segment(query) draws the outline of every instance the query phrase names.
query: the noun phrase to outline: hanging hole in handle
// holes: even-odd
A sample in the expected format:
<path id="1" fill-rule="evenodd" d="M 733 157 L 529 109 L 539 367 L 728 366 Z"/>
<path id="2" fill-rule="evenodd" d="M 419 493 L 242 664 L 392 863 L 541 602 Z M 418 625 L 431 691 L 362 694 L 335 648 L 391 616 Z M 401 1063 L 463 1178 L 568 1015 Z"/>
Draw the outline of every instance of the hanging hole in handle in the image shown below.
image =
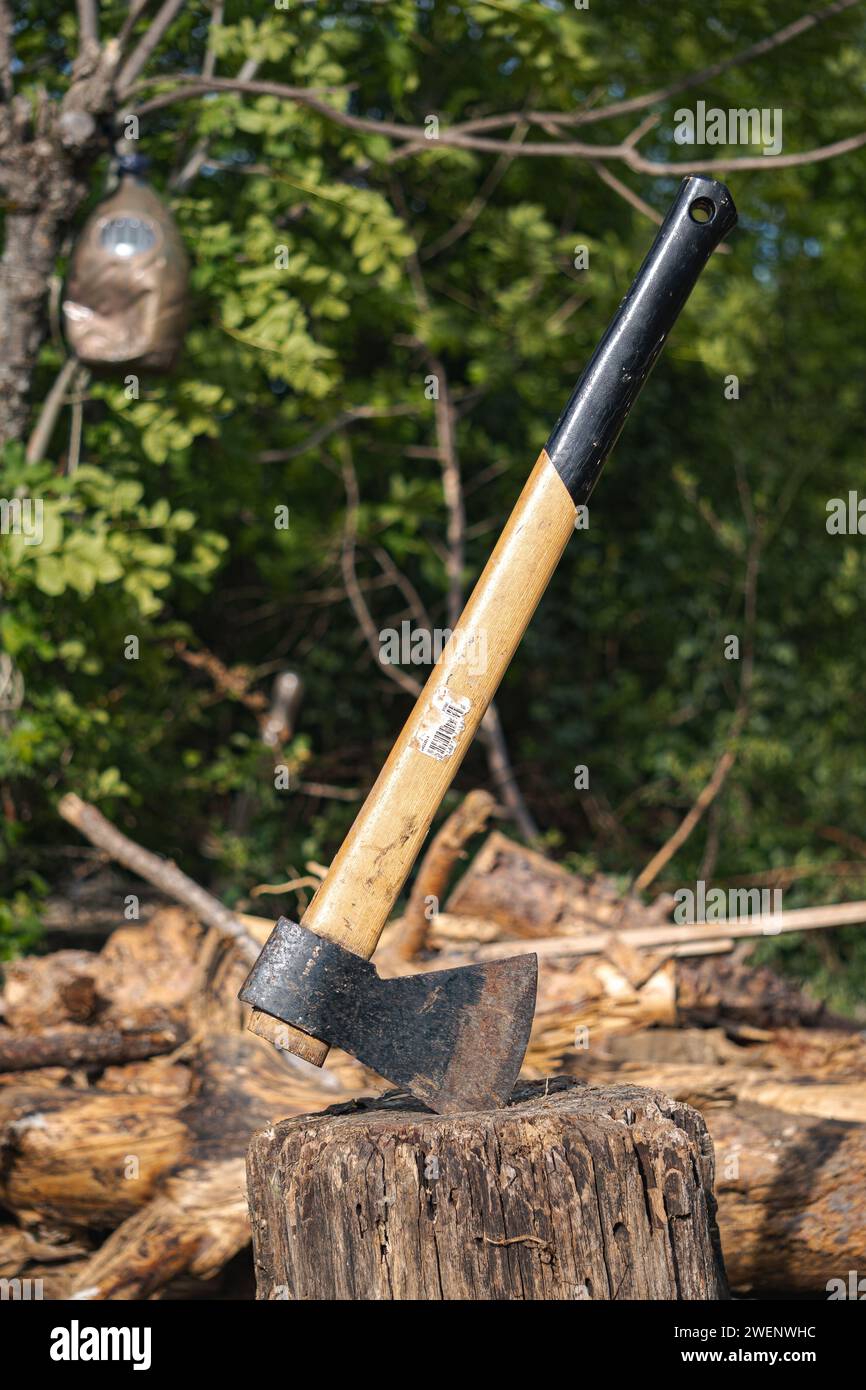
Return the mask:
<path id="1" fill-rule="evenodd" d="M 716 207 L 714 203 L 710 198 L 701 196 L 695 199 L 690 205 L 689 210 L 689 214 L 692 220 L 699 224 L 706 224 L 712 221 L 716 212 Z"/>

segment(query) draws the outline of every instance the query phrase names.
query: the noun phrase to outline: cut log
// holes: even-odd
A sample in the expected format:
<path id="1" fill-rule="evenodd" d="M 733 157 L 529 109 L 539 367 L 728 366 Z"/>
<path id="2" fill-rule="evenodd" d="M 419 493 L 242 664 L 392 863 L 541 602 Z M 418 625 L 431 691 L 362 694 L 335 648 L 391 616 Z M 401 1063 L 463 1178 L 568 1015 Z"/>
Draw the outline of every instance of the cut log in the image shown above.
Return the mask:
<path id="1" fill-rule="evenodd" d="M 172 1013 L 183 1008 L 197 990 L 201 990 L 206 963 L 201 960 L 207 933 L 190 915 L 175 907 L 155 914 L 146 928 L 138 924 L 118 928 L 99 953 L 68 949 L 44 957 L 28 956 L 5 964 L 4 1014 L 6 1024 L 17 1031 L 36 1032 L 65 1023 L 110 1023 L 120 1027 L 135 1026 L 141 1015 L 158 1007 Z"/>
<path id="2" fill-rule="evenodd" d="M 715 1219 L 712 1147 L 701 1114 L 656 1092 L 625 1086 L 597 1090 L 563 1079 L 520 1086 L 507 1109 L 445 1117 L 422 1111 L 408 1097 L 395 1095 L 287 1120 L 254 1136 L 248 1155 L 248 1183 L 259 1299 L 433 1300 L 718 1299 L 727 1296 Z"/>
<path id="3" fill-rule="evenodd" d="M 133 1029 L 75 1027 L 44 1028 L 40 1032 L 19 1034 L 7 1028 L 0 1029 L 0 1070 L 8 1072 L 55 1066 L 99 1065 L 139 1060 L 171 1052 L 187 1039 L 187 1031 L 178 1021 L 164 1015 L 159 1019 L 154 1016 L 149 1027 L 143 1024 Z"/>
<path id="4" fill-rule="evenodd" d="M 625 1081 L 635 1085 L 652 1085 L 664 1088 L 665 1092 L 705 1112 L 710 1130 L 714 1132 L 714 1112 L 717 1107 L 747 1101 L 787 1114 L 808 1115 L 857 1123 L 866 1123 L 866 1088 L 862 1080 L 826 1082 L 810 1077 L 789 1077 L 769 1070 L 736 1066 L 719 1066 L 625 1063 L 602 1080 L 607 1081 Z M 780 1130 L 785 1128 L 780 1117 Z"/>
<path id="5" fill-rule="evenodd" d="M 746 1103 L 709 1112 L 718 1163 L 719 1221 L 731 1285 L 738 1292 L 760 1291 L 764 1296 L 773 1291 L 826 1297 L 827 1281 L 833 1277 L 847 1279 L 848 1271 L 866 1269 L 866 1126 L 803 1115 L 784 1114 L 760 1105 Z"/>
<path id="6" fill-rule="evenodd" d="M 663 896 L 647 908 L 635 897 L 624 897 L 614 885 L 602 879 L 584 880 L 536 851 L 529 850 L 495 831 L 490 834 L 448 900 L 447 913 L 496 921 L 503 933 L 524 937 L 546 937 L 565 931 L 596 931 L 611 928 L 644 926 L 667 918 L 672 899 Z"/>
<path id="7" fill-rule="evenodd" d="M 823 1004 L 813 999 L 794 982 L 783 978 L 767 967 L 757 967 L 735 957 L 677 962 L 677 999 L 679 1016 L 684 1023 L 715 1026 L 722 1018 L 762 1028 L 813 1026 L 830 1023 L 852 1029 L 852 1024 L 831 1017 Z"/>
<path id="8" fill-rule="evenodd" d="M 718 1220 L 729 1281 L 737 1294 L 808 1294 L 825 1298 L 827 1279 L 866 1266 L 866 1123 L 851 1122 L 863 1116 L 862 1069 L 854 1080 L 847 1069 L 856 1057 L 860 1040 L 844 1035 L 840 1047 L 831 1047 L 832 1034 L 816 1032 L 818 1045 L 808 1051 L 827 1059 L 827 1076 L 821 1080 L 793 1076 L 778 1065 L 782 1034 L 763 1046 L 735 1050 L 774 1058 L 776 1067 L 746 1068 L 731 1060 L 728 1043 L 720 1049 L 727 1057 L 717 1065 L 626 1062 L 618 1066 L 603 1057 L 582 1054 L 594 1085 L 651 1082 L 681 1102 L 701 1109 L 715 1147 Z M 643 1045 L 651 1056 L 655 1033 L 606 1041 L 605 1052 Z M 787 1050 L 800 1057 L 806 1047 L 789 1038 Z"/>
<path id="9" fill-rule="evenodd" d="M 18 1030 L 40 1030 L 49 1022 L 55 1026 L 64 1022 L 85 1023 L 98 1016 L 105 1006 L 105 1000 L 100 997 L 97 983 L 98 959 L 95 953 L 79 950 L 63 950 L 44 957 L 27 957 L 4 963 L 4 1018 L 9 1027 Z"/>
<path id="10" fill-rule="evenodd" d="M 775 1030 L 746 1045 L 731 1042 L 722 1029 L 658 1029 L 632 1033 L 605 1034 L 599 1047 L 579 1052 L 566 1063 L 570 1074 L 596 1085 L 621 1083 L 653 1086 L 703 1112 L 712 1133 L 715 1108 L 746 1101 L 790 1114 L 807 1115 L 866 1124 L 866 1039 L 857 1034 L 837 1034 L 829 1030 Z"/>
<path id="11" fill-rule="evenodd" d="M 179 1116 L 177 1100 L 141 1095 L 133 1097 L 63 1087 L 45 1091 L 24 1087 L 0 1090 L 0 1200 L 5 1208 L 25 1220 L 35 1211 L 48 1219 L 74 1225 L 112 1226 L 151 1199 L 162 1175 L 184 1156 L 189 1147 L 189 1132 Z"/>
<path id="12" fill-rule="evenodd" d="M 322 1091 L 315 1085 L 296 1080 L 270 1051 L 243 1035 L 214 1034 L 199 1046 L 195 1059 L 195 1091 L 186 1097 L 177 1085 L 142 1090 L 141 1079 L 133 1094 L 94 1086 L 83 1090 L 64 1086 L 47 1089 L 32 1088 L 26 1076 L 19 1086 L 0 1087 L 0 1202 L 21 1219 L 37 1210 L 55 1221 L 108 1226 L 123 1220 L 153 1198 L 164 1179 L 179 1165 L 204 1171 L 212 1162 L 235 1161 L 240 1190 L 243 1185 L 243 1158 L 251 1133 L 274 1117 L 321 1103 Z M 149 1063 L 160 1075 L 161 1063 Z"/>

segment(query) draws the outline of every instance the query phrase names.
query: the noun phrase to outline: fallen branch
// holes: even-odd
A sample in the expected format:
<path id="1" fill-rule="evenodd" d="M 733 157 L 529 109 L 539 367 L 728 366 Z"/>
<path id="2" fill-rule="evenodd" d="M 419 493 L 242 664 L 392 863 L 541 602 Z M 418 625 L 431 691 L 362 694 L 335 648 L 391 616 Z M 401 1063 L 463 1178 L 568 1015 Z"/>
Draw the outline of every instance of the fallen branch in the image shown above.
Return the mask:
<path id="1" fill-rule="evenodd" d="M 428 904 L 431 897 L 438 904 L 445 892 L 455 864 L 468 840 L 484 829 L 488 819 L 496 807 L 495 798 L 488 792 L 478 789 L 469 793 L 459 807 L 448 818 L 434 837 L 421 864 L 410 895 L 399 936 L 394 943 L 396 954 L 405 960 L 412 960 L 424 946 L 430 921 Z"/>
<path id="2" fill-rule="evenodd" d="M 131 1029 L 80 1027 L 63 1027 L 47 1028 L 35 1033 L 14 1033 L 8 1029 L 0 1030 L 0 1072 L 19 1071 L 53 1066 L 104 1065 L 137 1061 L 172 1052 L 187 1039 L 187 1030 L 176 1021 L 166 1020 L 162 1025 Z"/>
<path id="3" fill-rule="evenodd" d="M 728 941 L 866 923 L 866 900 L 820 907 L 800 909 L 775 914 L 749 916 L 716 923 L 703 922 L 683 925 L 673 923 L 615 931 L 537 938 L 531 941 L 531 949 L 541 957 L 580 956 L 604 952 L 612 943 L 623 943 L 635 947 L 694 946 L 704 948 L 723 939 Z M 472 960 L 490 960 L 504 958 L 514 954 L 518 943 L 512 939 L 480 945 L 472 949 Z M 464 939 L 467 933 L 466 919 L 442 914 L 432 920 L 433 929 L 440 923 L 448 930 L 460 923 Z M 479 929 L 489 926 L 481 919 Z"/>
<path id="4" fill-rule="evenodd" d="M 172 861 L 166 860 L 140 846 L 116 829 L 97 809 L 74 794 L 66 794 L 58 804 L 59 815 L 95 845 L 105 850 L 113 858 L 168 895 L 191 909 L 202 921 L 234 939 L 243 955 L 252 964 L 257 958 L 261 948 L 250 935 L 240 920 L 212 895 L 179 869 Z"/>
<path id="5" fill-rule="evenodd" d="M 279 884 L 271 884 L 265 883 L 257 885 L 250 890 L 250 896 L 255 897 L 263 895 L 280 895 L 303 888 L 310 887 L 317 889 L 322 883 L 322 877 L 310 874 L 294 878 Z"/>

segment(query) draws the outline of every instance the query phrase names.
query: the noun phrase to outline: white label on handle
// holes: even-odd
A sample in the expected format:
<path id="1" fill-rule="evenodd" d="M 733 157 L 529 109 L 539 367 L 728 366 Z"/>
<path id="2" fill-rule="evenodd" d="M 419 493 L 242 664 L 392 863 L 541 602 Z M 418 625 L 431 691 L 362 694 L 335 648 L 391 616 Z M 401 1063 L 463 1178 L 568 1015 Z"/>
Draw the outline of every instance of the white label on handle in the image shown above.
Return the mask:
<path id="1" fill-rule="evenodd" d="M 414 745 L 420 752 L 441 762 L 450 758 L 456 750 L 459 738 L 465 729 L 465 717 L 471 707 L 471 701 L 465 697 L 455 697 L 444 684 L 435 692 L 432 702 L 432 708 L 414 737 Z"/>

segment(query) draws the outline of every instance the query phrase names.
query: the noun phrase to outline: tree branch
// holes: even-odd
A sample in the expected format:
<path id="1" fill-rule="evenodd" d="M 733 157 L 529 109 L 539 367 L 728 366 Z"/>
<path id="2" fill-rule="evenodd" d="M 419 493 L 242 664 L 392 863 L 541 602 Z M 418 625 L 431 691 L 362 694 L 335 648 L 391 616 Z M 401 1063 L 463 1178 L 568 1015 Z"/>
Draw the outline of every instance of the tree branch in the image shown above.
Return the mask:
<path id="1" fill-rule="evenodd" d="M 305 453 L 314 448 L 333 434 L 358 421 L 381 418 L 392 418 L 396 416 L 417 414 L 420 408 L 413 403 L 399 403 L 392 406 L 357 406 L 344 411 L 315 429 L 298 444 L 288 449 L 265 451 L 257 456 L 259 462 L 266 463 L 288 461 Z"/>
<path id="2" fill-rule="evenodd" d="M 466 519 L 459 459 L 456 447 L 454 410 L 451 398 L 447 374 L 441 360 L 428 353 L 428 362 L 438 382 L 437 396 L 434 402 L 436 437 L 441 468 L 443 492 L 447 515 L 446 538 L 447 543 L 446 570 L 448 582 L 447 614 L 449 627 L 453 630 L 458 624 L 463 606 L 463 572 L 465 564 L 465 537 Z"/>
<path id="3" fill-rule="evenodd" d="M 574 127 L 603 122 L 625 114 L 631 114 L 659 104 L 711 80 L 736 67 L 744 65 L 785 44 L 861 2 L 861 0 L 836 0 L 819 12 L 810 12 L 731 57 L 675 80 L 668 85 L 634 97 L 572 113 L 554 112 L 515 111 L 477 118 L 458 127 L 467 132 L 499 129 L 525 121 L 542 126 L 546 124 Z M 423 148 L 430 143 L 425 136 Z"/>
<path id="4" fill-rule="evenodd" d="M 208 137 L 202 137 L 196 144 L 194 150 L 179 172 L 169 180 L 169 187 L 179 191 L 185 189 L 199 173 L 207 158 L 209 147 Z M 206 51 L 202 69 L 202 76 L 208 78 L 214 76 L 216 65 L 215 30 L 223 24 L 224 16 L 224 0 L 214 0 Z M 258 71 L 259 61 L 251 58 L 244 62 L 238 72 L 238 80 L 245 81 L 253 79 Z"/>
<path id="5" fill-rule="evenodd" d="M 373 553 L 382 570 L 384 578 L 401 592 L 418 627 L 432 631 L 433 624 L 419 595 L 409 579 L 395 564 L 389 553 L 383 547 L 376 547 Z"/>
<path id="6" fill-rule="evenodd" d="M 8 7 L 7 0 L 0 0 L 0 90 L 5 103 L 11 102 L 14 94 L 14 87 L 12 75 L 13 41 L 13 21 Z"/>
<path id="7" fill-rule="evenodd" d="M 355 567 L 355 548 L 357 532 L 357 515 L 360 503 L 357 479 L 347 439 L 343 436 L 342 475 L 347 498 L 347 509 L 341 560 L 344 583 L 354 613 L 376 663 L 383 672 L 406 693 L 416 698 L 423 688 L 421 683 L 398 667 L 382 663 L 378 631 L 360 588 Z M 478 733 L 479 740 L 483 743 L 492 779 L 499 795 L 521 833 L 528 840 L 536 839 L 538 832 L 524 802 L 511 765 L 503 732 L 495 704 L 491 703 L 483 718 Z"/>
<path id="8" fill-rule="evenodd" d="M 179 869 L 174 863 L 148 851 L 121 833 L 92 805 L 73 794 L 66 794 L 58 804 L 59 815 L 94 844 L 103 849 L 114 859 L 168 895 L 190 908 L 200 919 L 236 941 L 242 957 L 252 964 L 257 958 L 261 948 L 236 916 L 218 900 Z"/>
<path id="9" fill-rule="evenodd" d="M 67 397 L 67 392 L 71 390 L 80 365 L 79 361 L 74 355 L 70 355 L 63 364 L 45 399 L 37 421 L 27 445 L 25 457 L 27 464 L 39 463 L 45 455 L 59 413 Z"/>
<path id="10" fill-rule="evenodd" d="M 425 261 L 434 257 L 442 251 L 448 248 L 468 233 L 486 206 L 492 194 L 513 161 L 514 156 L 513 151 L 501 154 L 487 175 L 478 192 L 472 199 L 460 217 L 449 230 L 433 240 L 420 246 L 418 252 L 419 260 Z M 519 145 L 525 140 L 529 125 L 524 121 L 516 124 L 509 137 L 509 143 Z"/>
<path id="11" fill-rule="evenodd" d="M 409 338 L 410 342 L 423 352 L 437 380 L 437 394 L 435 400 L 435 422 L 437 447 L 448 519 L 445 564 L 448 581 L 448 624 L 452 631 L 458 626 L 464 602 L 463 580 L 466 522 L 460 467 L 455 435 L 455 415 L 445 365 L 419 340 Z M 504 732 L 495 702 L 491 701 L 480 724 L 479 737 L 484 746 L 489 770 L 498 793 L 519 831 L 528 840 L 535 840 L 539 833 L 520 790 L 510 759 Z M 413 250 L 408 259 L 408 269 L 419 314 L 429 311 L 429 298 L 417 250 Z M 395 182 L 393 187 L 404 221 L 408 221 L 408 213 L 399 184 Z"/>
<path id="12" fill-rule="evenodd" d="M 140 17 L 148 7 L 150 0 L 130 0 L 128 12 L 117 37 L 117 46 L 119 54 L 124 52 L 129 42 L 133 30 Z"/>
<path id="13" fill-rule="evenodd" d="M 97 0 L 76 0 L 79 36 L 79 56 L 84 57 L 96 52 L 99 47 L 99 23 L 97 7 Z"/>
<path id="14" fill-rule="evenodd" d="M 729 58 L 710 65 L 670 84 L 637 97 L 620 101 L 581 114 L 574 120 L 575 125 L 593 123 L 642 110 L 659 104 L 711 80 L 736 67 L 744 65 L 787 43 L 857 4 L 861 0 L 836 0 L 822 11 L 807 13 L 786 26 Z"/>
<path id="15" fill-rule="evenodd" d="M 637 211 L 646 217 L 656 225 L 661 225 L 663 218 L 655 209 L 632 190 L 614 174 L 600 161 L 591 161 L 591 166 L 601 181 Z M 714 254 L 730 254 L 730 247 L 723 241 L 715 247 Z"/>
<path id="16" fill-rule="evenodd" d="M 341 557 L 341 567 L 345 588 L 356 619 L 364 635 L 368 646 L 379 669 L 405 692 L 417 698 L 422 688 L 421 684 L 398 667 L 382 662 L 379 634 L 358 582 L 355 564 L 355 555 L 357 536 L 357 519 L 360 503 L 358 484 L 348 440 L 344 434 L 341 438 L 341 471 L 347 502 Z"/>
<path id="17" fill-rule="evenodd" d="M 637 211 L 657 225 L 661 225 L 663 218 L 654 208 L 633 191 L 610 171 L 603 163 L 597 160 L 593 160 L 590 165 L 601 181 Z"/>
<path id="18" fill-rule="evenodd" d="M 688 173 L 797 167 L 834 158 L 866 145 L 866 130 L 830 144 L 793 154 L 745 156 L 722 159 L 691 159 L 679 162 L 648 160 L 626 141 L 613 145 L 595 144 L 578 141 L 525 142 L 517 145 L 468 133 L 473 123 L 467 122 L 440 131 L 436 141 L 427 140 L 427 132 L 421 127 L 356 116 L 331 105 L 309 90 L 266 81 L 242 82 L 237 79 L 207 79 L 179 77 L 153 80 L 175 80 L 186 84 L 144 102 L 138 109 L 139 116 L 212 92 L 232 92 L 249 95 L 266 95 L 297 102 L 342 127 L 364 133 L 383 135 L 412 144 L 422 142 L 421 148 L 448 147 L 500 154 L 509 152 L 515 157 L 565 157 L 622 162 L 634 171 L 654 175 L 684 175 Z M 535 113 L 524 113 L 514 119 L 532 121 Z M 559 113 L 560 121 L 568 119 Z"/>
<path id="19" fill-rule="evenodd" d="M 121 99 L 125 97 L 154 52 L 168 28 L 183 7 L 185 0 L 163 0 L 163 3 L 118 75 L 116 83 L 116 90 Z"/>
<path id="20" fill-rule="evenodd" d="M 723 753 L 718 760 L 710 778 L 701 791 L 692 807 L 666 842 L 652 858 L 635 880 L 634 892 L 645 891 L 689 837 L 723 787 L 736 759 L 738 741 L 748 718 L 753 677 L 757 583 L 762 535 L 752 509 L 751 499 L 744 477 L 738 478 L 743 504 L 752 533 L 746 559 L 744 586 L 744 618 L 745 636 L 739 695 Z"/>

